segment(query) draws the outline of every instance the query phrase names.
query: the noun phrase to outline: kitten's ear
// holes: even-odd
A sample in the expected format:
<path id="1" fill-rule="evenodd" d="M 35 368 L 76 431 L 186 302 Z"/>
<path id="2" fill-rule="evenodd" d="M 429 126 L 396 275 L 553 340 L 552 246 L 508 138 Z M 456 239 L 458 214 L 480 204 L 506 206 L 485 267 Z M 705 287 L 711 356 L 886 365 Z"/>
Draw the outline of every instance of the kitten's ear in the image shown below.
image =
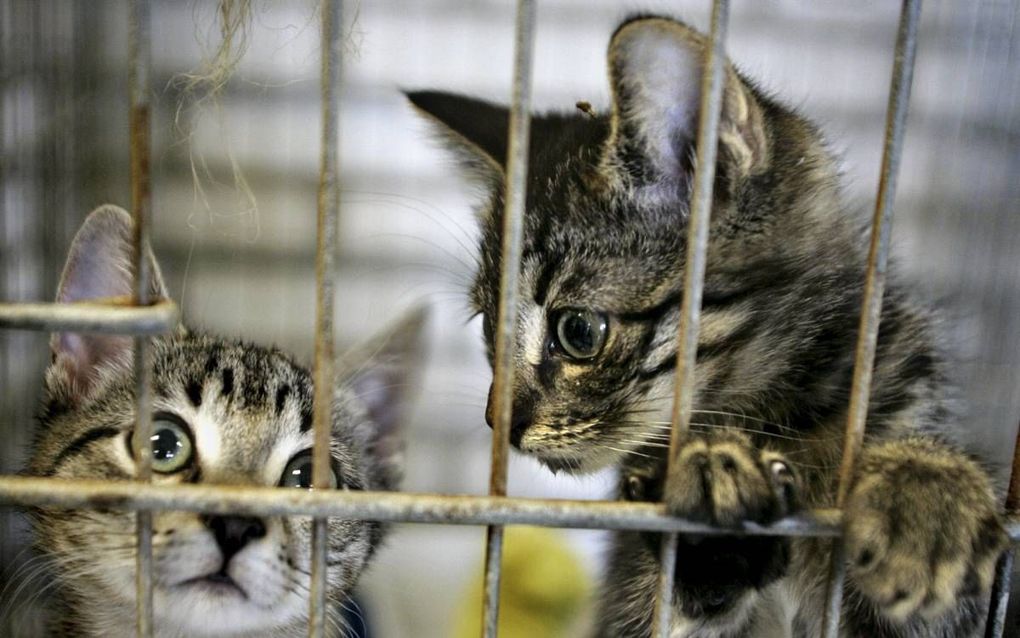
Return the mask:
<path id="1" fill-rule="evenodd" d="M 373 466 L 374 489 L 397 490 L 403 473 L 404 436 L 402 430 L 409 417 L 408 410 L 413 397 L 419 371 L 424 360 L 422 349 L 423 334 L 427 316 L 426 308 L 420 307 L 409 313 L 369 341 L 340 359 L 338 378 L 342 384 L 351 388 L 368 413 L 371 421 L 358 424 L 357 432 L 366 444 Z"/>
<path id="2" fill-rule="evenodd" d="M 697 131 L 703 69 L 710 43 L 706 36 L 677 21 L 658 17 L 644 17 L 627 21 L 617 29 L 609 44 L 608 61 L 613 98 L 611 129 L 605 163 L 613 170 L 625 170 L 631 178 L 643 183 L 684 182 L 689 176 Z M 729 174 L 746 175 L 760 171 L 768 161 L 767 138 L 762 111 L 753 92 L 741 79 L 729 63 L 725 62 L 723 108 L 719 126 L 720 164 Z"/>
<path id="3" fill-rule="evenodd" d="M 506 108 L 482 100 L 454 94 L 434 91 L 407 91 L 406 95 L 413 106 L 435 124 L 435 128 L 447 147 L 454 151 L 472 175 L 480 178 L 485 182 L 503 182 L 507 150 L 509 112 Z"/>
<path id="4" fill-rule="evenodd" d="M 115 206 L 105 204 L 90 213 L 72 242 L 57 292 L 57 302 L 70 303 L 112 298 L 130 299 L 134 288 L 133 250 L 132 246 L 133 222 L 128 212 Z M 73 333 L 54 333 L 51 339 L 52 363 L 46 375 L 49 393 L 75 405 L 88 398 L 105 370 L 130 365 L 133 350 L 131 337 L 120 335 Z M 152 298 L 156 299 L 168 296 L 150 247 L 143 247 L 149 263 L 149 288 Z"/>

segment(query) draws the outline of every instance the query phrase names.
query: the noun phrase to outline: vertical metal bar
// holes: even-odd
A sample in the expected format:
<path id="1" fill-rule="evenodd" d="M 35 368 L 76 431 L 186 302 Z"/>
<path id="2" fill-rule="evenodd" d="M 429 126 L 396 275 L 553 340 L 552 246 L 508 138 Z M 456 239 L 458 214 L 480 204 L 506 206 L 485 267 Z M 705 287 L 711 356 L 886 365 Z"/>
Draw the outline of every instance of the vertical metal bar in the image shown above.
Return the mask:
<path id="1" fill-rule="evenodd" d="M 492 451 L 489 495 L 506 496 L 513 381 L 513 354 L 517 313 L 517 303 L 528 163 L 532 69 L 535 23 L 535 0 L 518 0 L 515 28 L 515 53 L 512 101 L 509 124 L 505 203 L 502 232 L 500 295 L 494 357 L 493 402 L 494 414 Z M 483 604 L 483 636 L 491 638 L 497 635 L 503 526 L 489 526 L 487 532 Z"/>
<path id="2" fill-rule="evenodd" d="M 147 305 L 150 301 L 148 256 L 146 252 L 151 199 L 150 156 L 150 128 L 151 0 L 135 0 L 131 6 L 129 38 L 130 147 L 132 206 L 134 217 L 134 261 L 135 271 L 134 304 Z M 134 359 L 136 422 L 133 450 L 137 465 L 137 481 L 148 482 L 151 478 L 151 356 L 148 337 L 140 336 L 134 339 Z M 152 548 L 152 513 L 140 510 L 136 515 L 137 547 L 136 595 L 137 635 L 144 638 L 152 635 L 152 579 L 153 571 Z"/>
<path id="3" fill-rule="evenodd" d="M 667 461 L 667 475 L 690 424 L 695 384 L 695 365 L 711 209 L 716 166 L 718 132 L 725 79 L 725 40 L 728 24 L 729 0 L 714 0 L 711 21 L 710 46 L 706 52 L 701 83 L 700 113 L 696 144 L 696 161 L 688 229 L 687 250 L 684 277 L 684 293 L 680 319 L 670 446 Z M 659 575 L 652 635 L 667 638 L 671 629 L 673 608 L 672 600 L 677 538 L 677 534 L 665 534 L 662 538 Z"/>
<path id="4" fill-rule="evenodd" d="M 863 442 L 886 275 L 894 198 L 912 82 L 921 0 L 903 0 L 895 51 L 885 130 L 885 138 L 877 199 L 872 222 L 872 231 L 853 376 L 844 449 L 837 491 L 837 507 L 843 508 L 852 481 L 856 458 Z M 827 637 L 834 638 L 838 635 L 845 567 L 843 540 L 834 541 L 823 626 Z"/>
<path id="5" fill-rule="evenodd" d="M 1014 560 L 1015 549 L 1012 545 L 1000 558 L 996 565 L 995 578 L 993 585 L 985 631 L 985 638 L 1000 638 L 1005 635 L 1006 614 L 1009 601 L 1012 571 Z"/>
<path id="6" fill-rule="evenodd" d="M 341 0 L 327 0 L 321 7 L 321 46 L 322 50 L 321 87 L 322 129 L 320 178 L 318 194 L 316 264 L 316 327 L 314 365 L 313 429 L 314 433 L 313 460 L 313 488 L 330 489 L 330 453 L 334 372 L 334 343 L 333 326 L 335 287 L 334 260 L 337 243 L 339 207 L 339 106 L 341 80 L 342 27 Z M 324 636 L 326 627 L 328 518 L 315 518 L 313 524 L 308 634 L 312 637 Z"/>
<path id="7" fill-rule="evenodd" d="M 996 566 L 995 578 L 992 589 L 985 633 L 986 638 L 996 638 L 1004 635 L 1006 615 L 1010 594 L 1012 570 L 1015 554 L 1015 548 L 1011 545 L 1000 558 Z M 1014 453 L 1008 490 L 1005 501 L 1005 510 L 1008 515 L 1017 512 L 1020 507 L 1020 430 L 1018 430 L 1017 439 L 1014 445 Z"/>

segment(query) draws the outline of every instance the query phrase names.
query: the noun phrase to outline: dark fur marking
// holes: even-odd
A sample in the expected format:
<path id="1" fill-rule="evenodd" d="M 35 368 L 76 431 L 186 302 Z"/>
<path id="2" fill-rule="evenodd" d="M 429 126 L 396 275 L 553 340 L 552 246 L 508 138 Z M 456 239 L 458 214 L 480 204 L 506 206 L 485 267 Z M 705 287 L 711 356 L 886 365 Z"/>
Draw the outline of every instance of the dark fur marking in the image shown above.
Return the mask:
<path id="1" fill-rule="evenodd" d="M 209 353 L 205 366 L 206 375 L 212 375 L 219 367 L 219 356 L 221 348 L 217 347 L 213 347 Z"/>
<path id="2" fill-rule="evenodd" d="M 291 391 L 291 386 L 284 382 L 277 390 L 275 400 L 275 413 L 278 417 L 282 415 L 286 400 Z"/>
<path id="3" fill-rule="evenodd" d="M 312 429 L 312 413 L 310 405 L 302 405 L 300 430 L 302 433 L 307 432 Z"/>
<path id="4" fill-rule="evenodd" d="M 649 308 L 641 310 L 618 314 L 619 318 L 624 321 L 645 322 L 657 322 L 663 318 L 668 312 L 678 307 L 682 299 L 683 291 L 679 291 L 670 294 L 660 302 Z"/>
<path id="5" fill-rule="evenodd" d="M 226 397 L 230 397 L 234 388 L 234 372 L 232 368 L 224 368 L 221 373 L 222 381 L 221 394 Z"/>
<path id="6" fill-rule="evenodd" d="M 89 431 L 79 436 L 57 454 L 54 460 L 48 475 L 53 475 L 64 461 L 80 453 L 86 449 L 88 445 L 95 441 L 111 437 L 118 435 L 121 431 L 115 428 L 109 427 L 101 427 Z"/>
<path id="7" fill-rule="evenodd" d="M 203 386 L 201 382 L 194 380 L 188 382 L 186 389 L 186 393 L 190 401 L 196 408 L 201 406 Z"/>

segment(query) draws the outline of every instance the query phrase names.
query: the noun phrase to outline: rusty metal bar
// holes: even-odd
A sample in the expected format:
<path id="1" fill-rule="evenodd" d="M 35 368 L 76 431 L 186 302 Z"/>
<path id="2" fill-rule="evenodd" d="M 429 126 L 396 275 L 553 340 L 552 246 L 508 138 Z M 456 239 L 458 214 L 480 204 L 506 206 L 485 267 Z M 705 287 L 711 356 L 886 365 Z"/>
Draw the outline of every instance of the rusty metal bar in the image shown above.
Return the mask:
<path id="1" fill-rule="evenodd" d="M 1015 557 L 1015 548 L 1010 547 L 1000 558 L 997 563 L 986 624 L 985 638 L 997 638 L 1004 635 L 1006 615 L 1010 596 L 1012 569 Z M 1017 437 L 1014 447 L 1014 454 L 1008 488 L 1005 500 L 1005 511 L 1007 515 L 1015 515 L 1020 508 L 1020 429 L 1018 429 Z"/>
<path id="2" fill-rule="evenodd" d="M 872 223 L 872 231 L 851 392 L 844 449 L 838 484 L 836 506 L 843 508 L 852 481 L 856 458 L 863 443 L 884 288 L 892 223 L 892 213 L 911 89 L 916 49 L 917 34 L 921 0 L 903 0 L 896 43 L 885 130 L 885 137 L 878 192 Z M 834 638 L 838 635 L 845 571 L 844 547 L 842 541 L 835 541 L 831 556 L 831 567 L 823 625 L 827 638 Z"/>
<path id="3" fill-rule="evenodd" d="M 711 208 L 715 175 L 719 124 L 725 78 L 725 41 L 728 24 L 729 0 L 714 0 L 711 19 L 710 46 L 706 51 L 700 89 L 699 122 L 696 141 L 696 159 L 688 227 L 687 250 L 684 277 L 684 292 L 680 319 L 670 446 L 667 461 L 667 474 L 678 453 L 680 442 L 688 431 L 693 407 L 696 357 Z M 672 604 L 677 538 L 676 534 L 663 535 L 660 553 L 660 565 L 652 636 L 668 638 L 671 630 L 673 611 Z"/>
<path id="4" fill-rule="evenodd" d="M 706 535 L 752 535 L 834 537 L 840 533 L 840 511 L 832 509 L 816 510 L 789 517 L 768 526 L 745 523 L 740 529 L 716 528 L 709 524 L 668 516 L 662 504 L 631 502 L 520 498 L 492 496 L 419 494 L 411 493 L 326 490 L 300 490 L 270 487 L 191 484 L 165 485 L 93 480 L 65 480 L 52 478 L 0 476 L 0 504 L 60 508 L 100 508 L 124 510 L 168 510 L 241 515 L 327 517 L 378 521 L 467 525 L 538 525 L 563 528 L 641 530 L 657 532 L 678 532 Z M 1011 538 L 1020 539 L 1020 525 L 1010 527 Z"/>
<path id="5" fill-rule="evenodd" d="M 334 392 L 334 315 L 335 283 L 334 263 L 337 244 L 339 208 L 339 108 L 341 82 L 342 25 L 341 0 L 327 0 L 321 7 L 321 100 L 322 116 L 320 176 L 318 193 L 316 263 L 316 322 L 314 368 L 313 428 L 314 434 L 313 457 L 313 485 L 316 490 L 330 490 L 332 407 Z M 308 635 L 313 638 L 325 636 L 327 621 L 327 583 L 328 517 L 316 517 L 313 523 Z"/>
<path id="6" fill-rule="evenodd" d="M 0 328 L 59 332 L 66 331 L 94 333 L 147 335 L 168 333 L 178 324 L 179 318 L 178 308 L 174 302 L 168 299 L 161 299 L 148 306 L 119 305 L 134 299 L 111 299 L 109 303 L 103 303 L 99 300 L 69 304 L 61 303 L 0 303 Z"/>
<path id="7" fill-rule="evenodd" d="M 505 201 L 502 231 L 500 291 L 493 370 L 493 436 L 489 493 L 494 496 L 506 496 L 513 383 L 513 355 L 517 314 L 517 302 L 528 164 L 532 70 L 535 24 L 535 0 L 518 0 L 515 27 L 515 57 L 506 164 Z M 497 636 L 503 527 L 493 526 L 487 530 L 483 603 L 483 635 L 488 638 Z"/>
<path id="8" fill-rule="evenodd" d="M 151 0 L 135 0 L 131 6 L 129 34 L 130 150 L 134 260 L 134 305 L 147 306 L 150 302 L 150 267 L 147 241 L 151 208 L 150 137 Z M 137 465 L 137 481 L 148 484 L 151 479 L 152 389 L 151 353 L 148 336 L 141 335 L 134 339 L 134 372 L 136 411 L 135 434 L 133 438 L 133 450 Z M 136 586 L 137 636 L 146 638 L 152 635 L 153 597 L 152 512 L 138 511 L 136 520 L 137 542 L 136 559 L 137 565 Z"/>

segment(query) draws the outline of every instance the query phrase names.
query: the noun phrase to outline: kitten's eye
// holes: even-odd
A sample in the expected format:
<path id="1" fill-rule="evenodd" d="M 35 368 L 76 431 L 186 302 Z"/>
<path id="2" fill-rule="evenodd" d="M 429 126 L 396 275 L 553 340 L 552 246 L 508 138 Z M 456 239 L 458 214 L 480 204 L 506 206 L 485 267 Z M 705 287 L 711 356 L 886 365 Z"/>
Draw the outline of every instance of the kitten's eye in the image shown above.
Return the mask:
<path id="1" fill-rule="evenodd" d="M 562 350 L 571 357 L 577 359 L 589 359 L 599 354 L 604 346 L 608 329 L 608 323 L 605 314 L 590 310 L 576 309 L 569 309 L 560 313 L 556 321 L 556 339 Z"/>
<path id="2" fill-rule="evenodd" d="M 193 443 L 187 428 L 177 417 L 167 414 L 157 414 L 154 418 L 151 440 L 152 462 L 153 471 L 161 473 L 173 473 L 185 467 L 191 460 L 193 453 Z"/>
<path id="3" fill-rule="evenodd" d="M 293 487 L 305 489 L 310 489 L 312 485 L 312 452 L 310 449 L 301 452 L 292 458 L 287 465 L 281 477 L 279 485 L 282 487 Z M 335 471 L 331 467 L 330 472 L 330 487 L 335 489 L 338 483 Z"/>

